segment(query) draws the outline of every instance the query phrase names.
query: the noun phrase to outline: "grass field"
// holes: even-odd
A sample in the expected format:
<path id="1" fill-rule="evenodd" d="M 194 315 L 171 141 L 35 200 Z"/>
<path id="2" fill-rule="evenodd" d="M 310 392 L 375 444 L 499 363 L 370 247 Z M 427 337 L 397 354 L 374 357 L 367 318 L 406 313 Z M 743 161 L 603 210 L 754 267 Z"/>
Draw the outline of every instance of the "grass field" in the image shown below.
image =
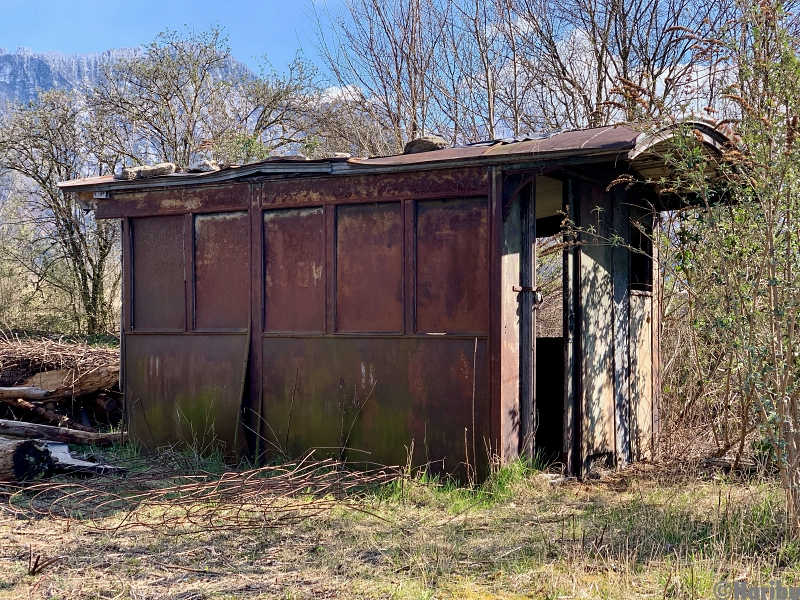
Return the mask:
<path id="1" fill-rule="evenodd" d="M 800 580 L 800 544 L 786 539 L 782 525 L 784 496 L 774 481 L 758 478 L 733 480 L 720 473 L 641 464 L 582 483 L 572 482 L 552 486 L 548 475 L 527 470 L 519 462 L 498 472 L 481 488 L 474 490 L 416 480 L 384 486 L 350 503 L 338 503 L 319 514 L 290 525 L 229 531 L 209 530 L 180 535 L 175 527 L 102 532 L 78 521 L 52 517 L 34 518 L 3 509 L 0 525 L 0 598 L 172 598 L 176 599 L 227 598 L 552 598 L 713 598 L 713 584 L 722 579 L 746 579 L 751 586 L 779 578 L 788 584 Z M 29 576 L 30 557 L 59 558 L 56 562 Z"/>

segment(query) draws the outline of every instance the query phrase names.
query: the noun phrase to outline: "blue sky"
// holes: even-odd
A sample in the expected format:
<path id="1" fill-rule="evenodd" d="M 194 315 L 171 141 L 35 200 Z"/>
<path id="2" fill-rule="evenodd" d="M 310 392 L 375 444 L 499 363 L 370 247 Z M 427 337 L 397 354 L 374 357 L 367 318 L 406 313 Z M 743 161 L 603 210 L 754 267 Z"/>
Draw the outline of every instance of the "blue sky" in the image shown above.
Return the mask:
<path id="1" fill-rule="evenodd" d="M 151 41 L 158 32 L 166 28 L 182 30 L 184 25 L 202 31 L 216 22 L 223 27 L 234 56 L 254 69 L 258 67 L 258 57 L 266 54 L 274 67 L 280 69 L 293 58 L 298 49 L 302 49 L 309 59 L 315 60 L 312 0 L 228 0 L 163 0 L 159 2 L 136 0 L 0 0 L 0 45 L 12 52 L 20 46 L 30 47 L 34 52 L 55 51 L 67 53 L 101 51 L 113 47 L 132 47 Z M 324 4 L 333 9 L 339 0 L 327 0 Z"/>

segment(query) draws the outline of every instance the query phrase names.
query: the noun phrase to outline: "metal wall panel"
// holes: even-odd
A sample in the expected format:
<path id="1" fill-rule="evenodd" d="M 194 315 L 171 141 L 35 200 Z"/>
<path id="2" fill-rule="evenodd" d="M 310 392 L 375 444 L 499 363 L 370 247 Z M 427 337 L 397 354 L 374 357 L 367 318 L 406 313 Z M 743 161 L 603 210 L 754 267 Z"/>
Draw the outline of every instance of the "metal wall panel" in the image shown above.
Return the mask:
<path id="1" fill-rule="evenodd" d="M 403 332 L 403 223 L 400 203 L 373 204 L 338 206 L 336 215 L 336 332 Z"/>
<path id="2" fill-rule="evenodd" d="M 230 329 L 247 329 L 250 317 L 249 221 L 247 212 L 230 212 L 194 216 L 195 328 L 199 330 Z"/>
<path id="3" fill-rule="evenodd" d="M 116 192 L 108 199 L 97 204 L 97 218 L 135 217 L 156 215 L 183 214 L 194 212 L 214 212 L 247 209 L 249 202 L 249 185 L 242 183 L 230 183 L 214 186 L 198 186 L 176 187 L 130 192 Z"/>
<path id="4" fill-rule="evenodd" d="M 487 281 L 489 272 L 488 251 L 488 219 L 486 198 L 440 201 L 425 201 L 417 203 L 416 244 L 416 331 L 423 333 L 455 332 L 486 333 L 488 329 L 488 286 L 476 283 Z"/>
<path id="5" fill-rule="evenodd" d="M 229 452 L 239 450 L 245 440 L 239 424 L 242 386 L 249 340 L 246 334 L 196 335 L 192 334 L 170 335 L 128 334 L 126 338 L 125 393 L 132 442 L 151 448 L 172 444 L 193 445 L 199 450 L 210 450 L 217 447 Z"/>
<path id="6" fill-rule="evenodd" d="M 519 446 L 519 407 L 520 387 L 519 383 L 520 365 L 520 332 L 519 293 L 514 291 L 514 287 L 520 285 L 521 221 L 519 195 L 510 204 L 503 226 L 503 245 L 501 259 L 502 280 L 500 293 L 501 299 L 502 338 L 501 345 L 501 405 L 500 418 L 502 422 L 499 452 L 504 459 L 512 460 L 518 456 Z"/>
<path id="7" fill-rule="evenodd" d="M 631 443 L 633 460 L 640 460 L 652 456 L 653 444 L 652 414 L 654 392 L 653 385 L 652 332 L 652 314 L 653 302 L 652 295 L 647 292 L 632 292 L 630 296 L 630 354 L 631 371 L 630 376 L 631 400 Z"/>
<path id="8" fill-rule="evenodd" d="M 325 316 L 326 298 L 324 268 L 325 256 L 324 216 L 322 207 L 305 209 L 264 211 L 265 308 L 265 331 L 284 332 L 323 332 L 325 328 Z"/>
<path id="9" fill-rule="evenodd" d="M 133 309 L 132 326 L 135 330 L 158 330 L 185 331 L 185 265 L 184 254 L 185 220 L 183 216 L 131 218 L 132 248 Z"/>
<path id="10" fill-rule="evenodd" d="M 349 204 L 367 202 L 427 198 L 454 198 L 488 194 L 488 176 L 486 167 L 445 169 L 433 171 L 409 171 L 401 173 L 386 173 L 373 175 L 304 177 L 281 180 L 269 180 L 264 182 L 262 201 L 264 207 L 276 208 L 289 205 Z"/>
<path id="11" fill-rule="evenodd" d="M 473 440 L 481 471 L 485 476 L 486 456 L 484 441 L 490 438 L 486 339 L 479 339 L 476 348 L 474 339 L 412 338 L 288 338 L 268 337 L 263 339 L 265 361 L 263 395 L 266 445 L 297 455 L 309 448 L 319 448 L 317 456 L 337 456 L 343 446 L 351 449 L 345 454 L 349 459 L 388 464 L 405 464 L 413 442 L 415 466 L 432 460 L 431 468 L 436 472 L 456 470 L 466 459 L 467 450 L 473 463 Z M 476 426 L 473 438 L 473 415 Z M 475 389 L 473 414 L 473 384 Z"/>

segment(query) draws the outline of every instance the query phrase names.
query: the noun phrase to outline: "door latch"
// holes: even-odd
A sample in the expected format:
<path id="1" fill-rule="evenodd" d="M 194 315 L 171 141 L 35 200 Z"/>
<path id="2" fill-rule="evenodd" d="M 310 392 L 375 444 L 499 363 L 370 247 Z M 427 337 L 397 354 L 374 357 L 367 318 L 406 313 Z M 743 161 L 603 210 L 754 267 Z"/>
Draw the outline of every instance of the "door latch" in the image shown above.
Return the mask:
<path id="1" fill-rule="evenodd" d="M 526 292 L 534 294 L 533 299 L 534 308 L 538 308 L 542 304 L 543 300 L 543 296 L 539 288 L 536 288 L 528 286 L 513 286 L 512 291 L 520 293 L 524 293 Z"/>

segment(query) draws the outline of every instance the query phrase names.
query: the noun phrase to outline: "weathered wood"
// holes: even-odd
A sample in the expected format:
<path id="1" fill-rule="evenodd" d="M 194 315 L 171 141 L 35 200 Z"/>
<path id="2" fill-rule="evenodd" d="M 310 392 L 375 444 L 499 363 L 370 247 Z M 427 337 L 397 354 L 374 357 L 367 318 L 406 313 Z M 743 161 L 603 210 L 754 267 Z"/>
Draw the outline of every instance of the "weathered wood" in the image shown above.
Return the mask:
<path id="1" fill-rule="evenodd" d="M 9 482 L 15 482 L 33 478 L 47 474 L 52 471 L 53 463 L 49 450 L 41 445 L 31 440 L 22 440 L 0 437 L 0 481 Z"/>
<path id="2" fill-rule="evenodd" d="M 118 405 L 117 401 L 113 398 L 104 394 L 102 394 L 95 397 L 94 400 L 95 405 L 103 410 L 108 412 L 112 412 L 117 409 Z"/>
<path id="3" fill-rule="evenodd" d="M 33 413 L 46 420 L 56 425 L 72 429 L 90 432 L 95 431 L 91 427 L 75 422 L 64 415 L 59 414 L 43 407 L 21 399 L 0 398 L 1 401 L 13 407 L 21 409 Z"/>
<path id="4" fill-rule="evenodd" d="M 40 400 L 51 399 L 53 393 L 50 391 L 35 387 L 19 386 L 21 387 L 0 387 L 0 400 L 11 399 L 16 399 L 20 398 L 26 400 Z"/>
<path id="5" fill-rule="evenodd" d="M 114 443 L 123 443 L 127 436 L 123 433 L 97 433 L 74 430 L 64 428 L 18 421 L 13 421 L 0 419 L 0 434 L 8 436 L 29 438 L 79 444 L 108 445 Z"/>
<path id="6" fill-rule="evenodd" d="M 108 364 L 80 374 L 70 369 L 63 369 L 38 373 L 24 381 L 23 386 L 34 386 L 51 392 L 49 399 L 61 399 L 90 394 L 113 387 L 119 383 L 119 364 Z"/>

